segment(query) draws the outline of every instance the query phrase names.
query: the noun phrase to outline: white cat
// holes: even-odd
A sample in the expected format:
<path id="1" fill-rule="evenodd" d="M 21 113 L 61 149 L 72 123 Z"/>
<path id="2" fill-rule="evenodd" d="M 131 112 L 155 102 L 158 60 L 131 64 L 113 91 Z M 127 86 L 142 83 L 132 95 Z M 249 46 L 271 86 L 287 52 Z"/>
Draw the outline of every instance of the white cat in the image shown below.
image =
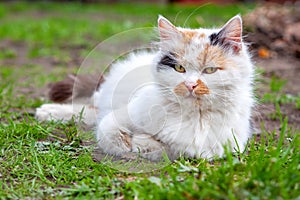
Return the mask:
<path id="1" fill-rule="evenodd" d="M 160 41 L 157 45 L 158 49 L 154 49 L 150 52 L 146 51 L 132 54 L 126 59 L 113 64 L 104 81 L 93 95 L 94 104 L 88 106 L 84 104 L 46 104 L 37 109 L 36 116 L 39 120 L 69 120 L 84 108 L 82 115 L 83 121 L 89 124 L 96 124 L 96 137 L 99 146 L 108 154 L 121 156 L 131 152 L 135 152 L 151 160 L 157 160 L 161 158 L 163 151 L 173 158 L 182 155 L 189 157 L 202 158 L 211 158 L 224 155 L 224 146 L 227 145 L 232 151 L 244 149 L 247 141 L 251 134 L 250 121 L 252 109 L 254 104 L 253 89 L 253 81 L 254 69 L 246 46 L 242 40 L 242 21 L 240 16 L 235 16 L 220 29 L 191 29 L 176 27 L 161 15 L 158 20 L 158 26 Z M 98 118 L 92 117 L 96 107 L 98 111 Z"/>

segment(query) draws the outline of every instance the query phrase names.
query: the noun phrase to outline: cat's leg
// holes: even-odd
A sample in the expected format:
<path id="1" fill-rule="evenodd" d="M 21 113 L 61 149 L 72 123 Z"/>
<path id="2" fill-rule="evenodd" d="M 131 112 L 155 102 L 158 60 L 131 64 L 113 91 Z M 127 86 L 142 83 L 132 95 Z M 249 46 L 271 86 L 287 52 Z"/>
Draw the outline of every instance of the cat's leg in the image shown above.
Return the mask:
<path id="1" fill-rule="evenodd" d="M 51 120 L 65 122 L 69 121 L 73 119 L 77 122 L 83 122 L 88 125 L 94 125 L 96 122 L 96 118 L 97 108 L 91 105 L 75 104 L 43 104 L 42 106 L 36 109 L 36 118 L 40 121 L 53 121 Z"/>
<path id="2" fill-rule="evenodd" d="M 125 127 L 127 126 L 122 126 L 119 124 L 114 116 L 114 113 L 110 112 L 112 113 L 107 114 L 100 122 L 98 125 L 96 133 L 97 142 L 99 146 L 104 152 L 109 154 L 112 155 L 121 156 L 126 153 L 131 152 L 132 148 L 132 133 Z"/>
<path id="3" fill-rule="evenodd" d="M 111 113 L 107 115 L 103 118 L 98 126 L 96 135 L 98 144 L 101 149 L 106 153 L 131 159 L 137 158 L 139 156 L 143 157 L 150 160 L 157 161 L 162 159 L 164 154 L 169 155 L 169 150 L 167 146 L 148 134 L 141 133 L 141 131 L 133 128 L 134 126 L 124 112 L 120 111 L 122 112 Z M 123 116 L 121 117 L 115 117 L 117 116 Z"/>

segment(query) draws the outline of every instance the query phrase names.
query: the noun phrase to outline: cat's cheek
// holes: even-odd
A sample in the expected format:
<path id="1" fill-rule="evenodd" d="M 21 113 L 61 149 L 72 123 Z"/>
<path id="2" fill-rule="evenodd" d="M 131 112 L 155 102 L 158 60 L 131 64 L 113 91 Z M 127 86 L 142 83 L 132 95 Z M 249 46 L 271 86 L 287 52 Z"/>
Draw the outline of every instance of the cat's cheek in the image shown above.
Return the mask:
<path id="1" fill-rule="evenodd" d="M 186 97 L 190 95 L 190 91 L 189 91 L 184 82 L 183 82 L 179 84 L 174 88 L 174 92 L 177 96 Z"/>

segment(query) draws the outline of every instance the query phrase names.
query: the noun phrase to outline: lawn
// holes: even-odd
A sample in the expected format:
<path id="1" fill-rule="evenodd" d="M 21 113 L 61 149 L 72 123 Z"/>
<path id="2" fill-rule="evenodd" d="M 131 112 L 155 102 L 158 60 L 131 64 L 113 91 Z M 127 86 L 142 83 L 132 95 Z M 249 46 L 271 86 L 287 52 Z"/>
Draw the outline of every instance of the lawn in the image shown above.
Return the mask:
<path id="1" fill-rule="evenodd" d="M 0 164 L 0 199 L 7 199 L 118 199 L 300 199 L 300 182 L 299 125 L 290 123 L 289 116 L 282 112 L 287 106 L 299 117 L 300 101 L 300 93 L 288 95 L 284 92 L 289 81 L 266 74 L 263 67 L 257 68 L 261 76 L 257 78 L 257 92 L 258 102 L 263 105 L 272 105 L 275 109 L 267 116 L 263 116 L 258 125 L 262 129 L 250 140 L 246 151 L 235 154 L 227 153 L 226 158 L 213 161 L 201 159 L 180 159 L 167 165 L 157 166 L 155 170 L 149 170 L 144 173 L 118 171 L 106 163 L 95 160 L 95 146 L 92 132 L 80 129 L 71 122 L 67 124 L 50 122 L 42 124 L 34 119 L 34 109 L 49 100 L 45 99 L 47 83 L 60 80 L 70 73 L 76 73 L 84 60 L 97 44 L 118 33 L 136 28 L 155 26 L 158 14 L 162 14 L 178 25 L 191 27 L 204 26 L 218 26 L 237 13 L 245 14 L 253 9 L 255 5 L 229 5 L 225 7 L 210 5 L 201 6 L 157 5 L 134 4 L 130 5 L 120 4 L 99 5 L 72 3 L 45 3 L 0 3 Z M 268 125 L 270 120 L 272 126 Z"/>

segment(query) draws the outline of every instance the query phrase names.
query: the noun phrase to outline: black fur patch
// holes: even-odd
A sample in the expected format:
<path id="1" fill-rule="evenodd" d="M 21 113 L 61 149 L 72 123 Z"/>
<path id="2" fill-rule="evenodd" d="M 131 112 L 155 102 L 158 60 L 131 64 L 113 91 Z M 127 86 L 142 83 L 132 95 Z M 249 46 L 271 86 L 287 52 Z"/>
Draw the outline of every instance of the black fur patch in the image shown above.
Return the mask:
<path id="1" fill-rule="evenodd" d="M 210 42 L 210 44 L 215 46 L 216 45 L 220 45 L 220 46 L 224 45 L 224 40 L 226 39 L 222 37 L 223 32 L 222 30 L 217 33 L 214 33 L 209 36 Z"/>
<path id="2" fill-rule="evenodd" d="M 177 63 L 177 62 L 174 57 L 174 53 L 168 53 L 167 55 L 163 56 L 159 63 L 158 64 L 157 69 L 158 71 L 164 69 L 166 69 L 168 67 L 175 68 L 175 66 Z"/>

